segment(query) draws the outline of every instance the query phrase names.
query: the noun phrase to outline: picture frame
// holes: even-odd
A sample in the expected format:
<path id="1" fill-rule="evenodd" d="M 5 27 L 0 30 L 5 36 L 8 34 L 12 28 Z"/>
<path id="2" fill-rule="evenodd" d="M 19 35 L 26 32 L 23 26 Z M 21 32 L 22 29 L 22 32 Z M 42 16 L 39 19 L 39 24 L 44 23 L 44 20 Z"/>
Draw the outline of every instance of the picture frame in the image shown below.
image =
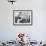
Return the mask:
<path id="1" fill-rule="evenodd" d="M 33 14 L 32 10 L 13 10 L 13 25 L 32 25 L 33 21 L 33 16 L 32 18 Z"/>

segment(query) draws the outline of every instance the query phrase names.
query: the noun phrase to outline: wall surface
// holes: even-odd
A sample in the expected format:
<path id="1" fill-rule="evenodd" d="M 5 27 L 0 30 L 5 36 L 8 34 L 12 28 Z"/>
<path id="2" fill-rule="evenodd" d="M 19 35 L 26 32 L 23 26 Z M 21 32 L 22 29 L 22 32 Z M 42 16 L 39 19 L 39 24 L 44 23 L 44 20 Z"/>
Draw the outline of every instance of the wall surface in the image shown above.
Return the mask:
<path id="1" fill-rule="evenodd" d="M 0 40 L 15 40 L 15 38 L 16 38 L 18 33 L 21 32 L 25 32 L 31 34 L 31 38 L 34 40 L 40 41 L 43 40 L 43 41 L 46 40 L 46 0 L 17 0 L 16 3 L 15 2 L 13 6 L 10 2 L 9 2 L 6 0 L 0 0 Z M 13 23 L 13 10 L 33 10 L 33 22 L 32 26 L 14 26 Z"/>

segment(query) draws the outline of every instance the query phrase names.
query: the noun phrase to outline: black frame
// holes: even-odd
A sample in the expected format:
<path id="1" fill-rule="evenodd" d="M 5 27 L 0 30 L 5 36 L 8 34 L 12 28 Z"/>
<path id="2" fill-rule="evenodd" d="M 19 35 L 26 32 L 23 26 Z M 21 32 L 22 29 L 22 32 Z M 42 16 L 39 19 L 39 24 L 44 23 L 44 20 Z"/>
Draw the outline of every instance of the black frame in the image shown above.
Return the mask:
<path id="1" fill-rule="evenodd" d="M 24 25 L 28 26 L 26 25 L 32 25 L 33 23 L 33 11 L 31 10 L 13 10 L 13 25 L 19 25 L 17 26 L 21 25 L 26 26 Z M 17 11 L 31 11 L 31 24 L 14 24 L 14 12 Z"/>

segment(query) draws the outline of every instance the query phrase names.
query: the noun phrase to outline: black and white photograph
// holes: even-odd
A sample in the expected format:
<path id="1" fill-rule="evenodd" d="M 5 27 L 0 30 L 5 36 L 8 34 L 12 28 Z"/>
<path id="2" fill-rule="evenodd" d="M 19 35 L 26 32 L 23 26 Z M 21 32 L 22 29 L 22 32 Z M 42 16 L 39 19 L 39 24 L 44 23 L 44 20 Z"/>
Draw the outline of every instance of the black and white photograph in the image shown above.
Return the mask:
<path id="1" fill-rule="evenodd" d="M 32 18 L 31 20 L 32 14 L 32 10 L 13 10 L 13 24 L 16 24 L 14 25 L 18 24 L 23 25 L 28 24 L 32 24 L 32 20 L 31 22 Z"/>

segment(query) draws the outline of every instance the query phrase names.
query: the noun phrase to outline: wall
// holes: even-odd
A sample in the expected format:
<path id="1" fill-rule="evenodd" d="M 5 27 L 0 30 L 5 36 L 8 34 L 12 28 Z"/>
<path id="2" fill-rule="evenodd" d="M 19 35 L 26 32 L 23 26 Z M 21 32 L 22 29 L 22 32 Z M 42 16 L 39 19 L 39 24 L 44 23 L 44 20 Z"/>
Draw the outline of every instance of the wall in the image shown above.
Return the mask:
<path id="1" fill-rule="evenodd" d="M 12 40 L 10 39 L 14 40 L 17 36 L 18 32 L 26 32 L 31 34 L 31 38 L 34 40 L 41 41 L 39 40 L 44 40 L 42 41 L 46 40 L 46 1 L 44 0 L 17 0 L 16 3 L 15 2 L 13 6 L 10 2 L 9 2 L 6 0 L 0 0 L 0 40 Z M 21 9 L 26 10 L 33 10 L 33 25 L 31 26 L 14 26 L 13 23 L 13 10 L 23 10 Z"/>

